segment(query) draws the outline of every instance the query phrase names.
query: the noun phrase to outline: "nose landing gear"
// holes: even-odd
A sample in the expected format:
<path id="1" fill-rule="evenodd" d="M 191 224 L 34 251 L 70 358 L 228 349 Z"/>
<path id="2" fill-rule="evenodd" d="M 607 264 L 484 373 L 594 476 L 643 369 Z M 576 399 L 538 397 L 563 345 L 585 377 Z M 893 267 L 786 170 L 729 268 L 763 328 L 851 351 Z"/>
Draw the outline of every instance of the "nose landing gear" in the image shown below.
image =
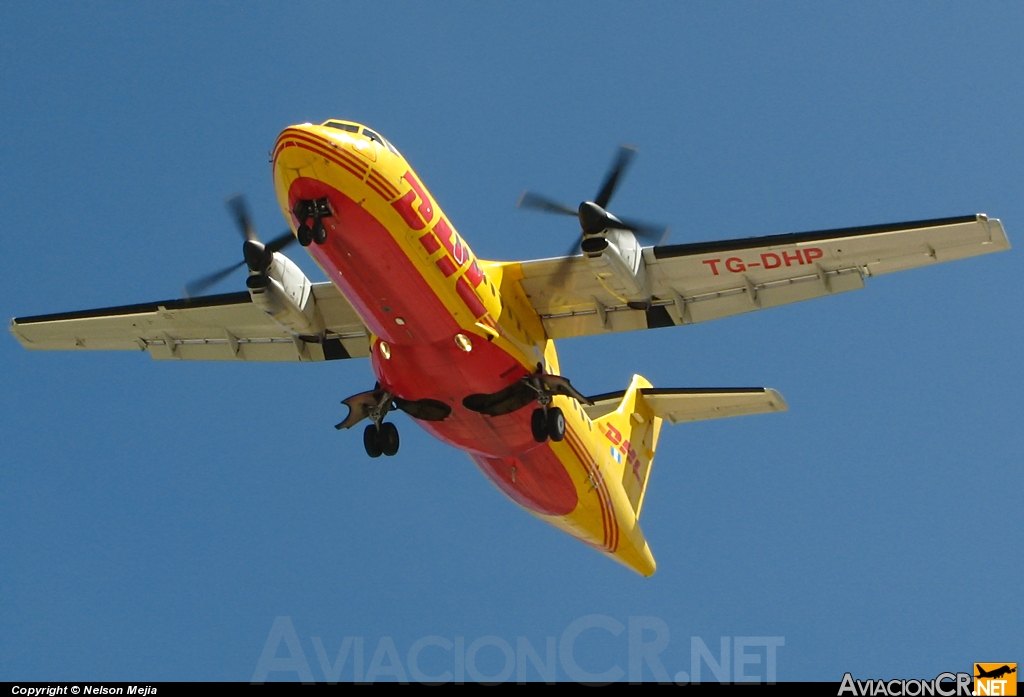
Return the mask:
<path id="1" fill-rule="evenodd" d="M 442 421 L 451 414 L 451 407 L 440 401 L 427 398 L 418 400 L 407 400 L 396 396 L 384 389 L 377 382 L 376 389 L 351 396 L 341 402 L 350 408 L 345 420 L 335 426 L 338 430 L 350 428 L 367 418 L 373 422 L 364 429 L 363 440 L 365 451 L 373 459 L 381 455 L 392 456 L 398 452 L 400 441 L 397 427 L 392 423 L 383 421 L 390 411 L 397 409 L 405 412 L 416 419 L 426 421 Z"/>
<path id="2" fill-rule="evenodd" d="M 293 213 L 298 221 L 297 235 L 299 243 L 305 247 L 314 242 L 319 245 L 323 245 L 327 238 L 327 231 L 322 220 L 333 216 L 328 199 L 324 197 L 316 200 L 298 200 L 293 209 Z M 307 224 L 312 219 L 312 225 Z"/>
<path id="3" fill-rule="evenodd" d="M 371 458 L 376 458 L 382 455 L 393 456 L 398 452 L 400 442 L 397 428 L 393 423 L 383 422 L 388 412 L 395 408 L 396 398 L 389 392 L 380 388 L 378 383 L 377 389 L 352 396 L 343 401 L 350 410 L 346 419 L 334 427 L 339 430 L 349 428 L 366 418 L 373 422 L 365 428 L 363 436 L 364 449 Z"/>

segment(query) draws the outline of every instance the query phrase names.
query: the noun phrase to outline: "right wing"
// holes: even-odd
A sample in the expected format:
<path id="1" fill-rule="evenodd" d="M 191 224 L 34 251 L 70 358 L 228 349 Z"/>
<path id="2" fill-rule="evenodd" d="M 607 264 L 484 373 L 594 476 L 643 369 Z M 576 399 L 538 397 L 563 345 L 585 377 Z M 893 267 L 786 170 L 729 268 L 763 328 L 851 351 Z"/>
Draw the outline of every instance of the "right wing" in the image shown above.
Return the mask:
<path id="1" fill-rule="evenodd" d="M 10 330 L 26 348 L 44 350 L 147 350 L 154 359 L 271 361 L 320 361 L 369 356 L 368 331 L 348 302 L 332 283 L 313 283 L 312 291 L 328 330 L 324 343 L 310 343 L 293 336 L 252 303 L 248 292 L 243 292 L 31 317 L 16 318 L 11 321 Z"/>
<path id="2" fill-rule="evenodd" d="M 860 288 L 865 278 L 901 270 L 1010 249 L 1001 221 L 978 215 L 864 227 L 654 247 L 643 249 L 652 302 L 647 309 L 632 309 L 603 288 L 582 256 L 569 258 L 566 270 L 565 257 L 521 262 L 521 285 L 552 339 L 695 323 Z"/>

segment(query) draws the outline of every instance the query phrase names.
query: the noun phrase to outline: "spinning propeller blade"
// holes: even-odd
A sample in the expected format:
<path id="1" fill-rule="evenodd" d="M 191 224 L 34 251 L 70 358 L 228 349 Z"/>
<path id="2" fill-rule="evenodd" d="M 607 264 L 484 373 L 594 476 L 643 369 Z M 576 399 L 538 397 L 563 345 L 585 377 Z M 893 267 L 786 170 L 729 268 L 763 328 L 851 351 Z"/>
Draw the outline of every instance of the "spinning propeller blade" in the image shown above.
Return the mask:
<path id="1" fill-rule="evenodd" d="M 608 229 L 628 230 L 638 237 L 659 244 L 667 238 L 668 228 L 663 225 L 626 218 L 621 218 L 610 213 L 606 209 L 617 187 L 637 152 L 633 146 L 621 145 L 594 201 L 583 201 L 576 211 L 543 195 L 528 191 L 524 192 L 516 206 L 521 208 L 577 217 L 582 232 L 573 242 L 566 257 L 573 256 L 588 235 L 596 235 Z M 568 258 L 556 269 L 553 279 L 554 285 L 562 285 L 571 266 Z"/>
<path id="2" fill-rule="evenodd" d="M 240 193 L 226 200 L 226 204 L 244 240 L 243 247 L 243 261 L 239 262 L 190 282 L 184 288 L 185 297 L 193 297 L 221 281 L 243 266 L 248 266 L 251 272 L 264 273 L 273 261 L 273 254 L 285 248 L 296 239 L 291 231 L 284 232 L 266 244 L 261 243 L 253 225 L 245 199 Z"/>
<path id="3" fill-rule="evenodd" d="M 609 170 L 594 202 L 602 208 L 606 208 L 614 192 L 620 178 L 628 167 L 637 151 L 635 147 L 628 145 L 621 145 L 615 160 Z"/>

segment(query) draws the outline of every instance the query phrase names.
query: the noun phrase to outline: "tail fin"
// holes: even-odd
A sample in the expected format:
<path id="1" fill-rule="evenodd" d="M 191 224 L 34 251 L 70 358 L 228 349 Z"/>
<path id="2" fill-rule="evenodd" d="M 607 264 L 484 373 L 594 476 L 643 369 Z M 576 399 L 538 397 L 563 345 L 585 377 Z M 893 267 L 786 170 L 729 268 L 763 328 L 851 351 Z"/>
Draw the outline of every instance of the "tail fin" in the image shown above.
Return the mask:
<path id="1" fill-rule="evenodd" d="M 787 410 L 786 402 L 778 392 L 769 388 L 655 388 L 642 376 L 634 375 L 629 388 L 623 392 L 610 393 L 591 397 L 593 405 L 584 407 L 590 417 L 609 441 L 613 459 L 622 466 L 622 485 L 637 517 L 639 517 L 663 420 L 675 423 Z"/>
<path id="2" fill-rule="evenodd" d="M 607 403 L 599 402 L 588 410 L 603 407 L 604 414 L 595 420 L 595 424 L 608 440 L 612 458 L 622 466 L 621 484 L 637 518 L 640 514 L 661 427 L 662 419 L 656 415 L 643 396 L 642 389 L 653 387 L 646 379 L 639 375 L 634 375 L 629 387 L 624 393 L 617 393 L 622 395 L 614 411 L 609 411 Z"/>

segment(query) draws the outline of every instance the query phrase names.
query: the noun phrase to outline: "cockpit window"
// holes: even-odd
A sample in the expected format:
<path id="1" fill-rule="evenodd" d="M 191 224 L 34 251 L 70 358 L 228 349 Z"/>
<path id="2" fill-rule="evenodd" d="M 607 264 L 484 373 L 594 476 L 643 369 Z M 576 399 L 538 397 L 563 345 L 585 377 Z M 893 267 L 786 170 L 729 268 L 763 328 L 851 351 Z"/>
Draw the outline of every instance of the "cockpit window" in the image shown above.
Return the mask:
<path id="1" fill-rule="evenodd" d="M 364 135 L 377 142 L 388 149 L 393 154 L 397 156 L 401 156 L 397 150 L 391 143 L 375 132 L 365 127 L 361 130 Z"/>
<path id="2" fill-rule="evenodd" d="M 322 124 L 324 126 L 348 132 L 355 133 L 359 133 L 359 126 L 352 124 L 335 121 L 329 121 Z"/>

